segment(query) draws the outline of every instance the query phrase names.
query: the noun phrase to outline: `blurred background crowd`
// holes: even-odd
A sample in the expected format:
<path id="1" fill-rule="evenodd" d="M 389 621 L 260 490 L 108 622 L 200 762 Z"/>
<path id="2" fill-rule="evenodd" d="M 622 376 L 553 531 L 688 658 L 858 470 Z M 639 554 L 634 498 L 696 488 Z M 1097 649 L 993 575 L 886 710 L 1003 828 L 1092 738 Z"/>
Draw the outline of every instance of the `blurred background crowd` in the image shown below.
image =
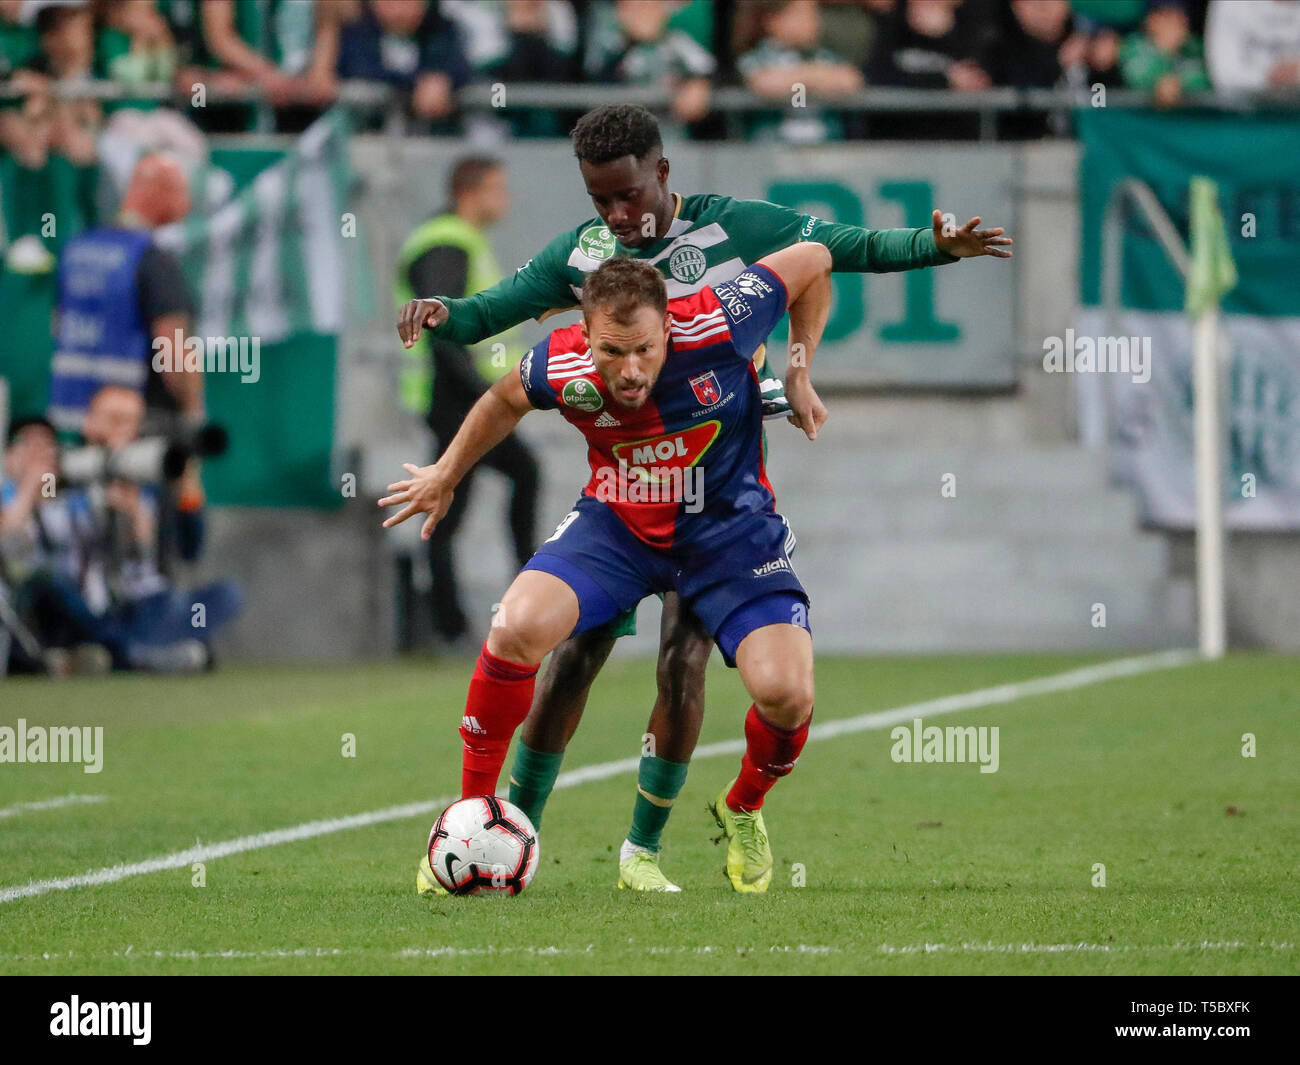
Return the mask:
<path id="1" fill-rule="evenodd" d="M 202 131 L 300 130 L 335 100 L 370 99 L 357 86 L 385 87 L 419 130 L 522 136 L 563 136 L 571 115 L 543 105 L 517 114 L 508 95 L 523 85 L 605 85 L 652 90 L 668 99 L 671 116 L 693 137 L 780 137 L 795 141 L 914 135 L 915 118 L 868 117 L 860 108 L 874 89 L 901 88 L 971 92 L 993 89 L 1126 89 L 1149 95 L 1152 105 L 1172 108 L 1197 93 L 1284 90 L 1300 86 L 1300 6 L 1283 0 L 745 0 L 736 4 L 703 0 L 69 0 L 0 0 L 0 84 L 4 89 L 0 145 L 22 165 L 36 165 L 51 151 L 83 166 L 95 157 L 94 134 L 115 111 L 180 103 Z M 494 105 L 512 104 L 512 116 L 493 120 L 490 108 L 466 109 L 459 90 L 476 85 L 499 92 Z M 715 93 L 729 87 L 752 93 L 752 105 L 730 118 L 716 107 Z M 954 120 L 933 136 L 973 136 L 975 124 Z M 1012 123 L 1003 135 L 1043 135 L 1046 124 Z M 797 83 L 811 101 L 792 118 L 787 105 Z M 98 85 L 91 97 L 61 98 L 51 89 Z M 384 110 L 370 109 L 368 121 L 382 123 Z M 779 106 L 770 112 L 756 105 L 767 99 Z"/>
<path id="2" fill-rule="evenodd" d="M 201 374 L 160 371 L 143 356 L 116 366 L 99 358 L 106 330 L 116 350 L 157 351 L 154 340 L 200 334 L 202 308 L 215 331 L 276 345 L 281 377 L 240 393 L 214 381 L 223 418 L 244 419 L 231 438 L 243 480 L 225 485 L 222 504 L 334 506 L 338 487 L 302 489 L 301 469 L 325 467 L 338 452 L 333 366 L 367 357 L 366 343 L 338 342 L 352 313 L 311 278 L 344 252 L 321 237 L 347 209 L 341 187 L 319 198 L 315 224 L 301 182 L 325 191 L 335 175 L 323 117 L 341 116 L 374 200 L 396 191 L 384 224 L 403 228 L 440 210 L 486 230 L 506 212 L 505 175 L 532 151 L 558 151 L 578 116 L 598 103 L 618 101 L 650 106 L 672 143 L 699 142 L 697 161 L 763 145 L 834 146 L 865 152 L 868 142 L 1069 141 L 1081 112 L 1117 101 L 1132 111 L 1169 114 L 1203 105 L 1294 109 L 1300 97 L 1300 3 L 1295 0 L 256 0 L 0 0 L 0 427 L 7 443 L 0 502 L 0 666 L 60 672 L 122 668 L 193 670 L 212 664 L 211 635 L 242 608 L 237 586 L 180 575 L 203 554 L 206 477 L 199 461 L 225 451 L 224 428 L 212 424 Z M 398 257 L 375 223 L 367 252 L 333 273 L 370 279 L 370 319 L 391 348 L 391 324 L 373 295 Z M 425 142 L 439 163 L 422 188 L 386 186 L 399 160 L 384 145 L 414 150 L 399 161 L 413 167 Z M 506 473 L 535 498 L 538 465 L 524 448 Z M 469 289 L 455 260 L 423 284 L 442 293 Z M 541 246 L 516 218 L 503 262 Z M 458 184 L 442 148 L 469 157 L 473 180 Z M 466 627 L 452 596 L 453 617 L 434 623 L 452 637 Z M 76 468 L 69 493 L 48 489 L 56 471 Z M 586 209 L 575 176 L 557 202 Z M 585 216 L 538 222 L 540 240 Z"/>

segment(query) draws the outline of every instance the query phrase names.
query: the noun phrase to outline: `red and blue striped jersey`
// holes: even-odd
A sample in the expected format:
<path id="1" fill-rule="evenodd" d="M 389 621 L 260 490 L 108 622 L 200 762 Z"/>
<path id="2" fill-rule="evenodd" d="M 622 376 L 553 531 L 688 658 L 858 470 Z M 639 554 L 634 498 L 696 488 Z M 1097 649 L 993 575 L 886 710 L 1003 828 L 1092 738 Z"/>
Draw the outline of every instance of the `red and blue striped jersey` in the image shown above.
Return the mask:
<path id="1" fill-rule="evenodd" d="M 762 417 L 760 393 L 752 357 L 786 311 L 787 295 L 783 281 L 767 267 L 756 264 L 730 280 L 668 302 L 670 337 L 666 361 L 647 401 L 637 410 L 624 409 L 608 394 L 578 324 L 555 331 L 527 353 L 519 368 L 530 403 L 540 409 L 557 409 L 585 435 L 592 476 L 582 493 L 608 504 L 636 537 L 658 549 L 695 551 L 725 544 L 775 509 L 775 498 L 762 461 Z"/>

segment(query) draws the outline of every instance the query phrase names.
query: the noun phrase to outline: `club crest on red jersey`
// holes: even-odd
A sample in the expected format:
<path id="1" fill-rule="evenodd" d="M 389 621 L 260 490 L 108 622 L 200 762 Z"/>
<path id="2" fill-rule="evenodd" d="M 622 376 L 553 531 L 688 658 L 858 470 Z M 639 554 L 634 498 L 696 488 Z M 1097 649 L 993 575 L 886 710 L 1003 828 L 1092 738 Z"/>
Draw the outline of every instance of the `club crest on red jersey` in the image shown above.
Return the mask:
<path id="1" fill-rule="evenodd" d="M 714 372 L 709 372 L 690 379 L 689 382 L 697 399 L 703 404 L 707 405 L 717 402 L 721 397 L 720 385 Z"/>

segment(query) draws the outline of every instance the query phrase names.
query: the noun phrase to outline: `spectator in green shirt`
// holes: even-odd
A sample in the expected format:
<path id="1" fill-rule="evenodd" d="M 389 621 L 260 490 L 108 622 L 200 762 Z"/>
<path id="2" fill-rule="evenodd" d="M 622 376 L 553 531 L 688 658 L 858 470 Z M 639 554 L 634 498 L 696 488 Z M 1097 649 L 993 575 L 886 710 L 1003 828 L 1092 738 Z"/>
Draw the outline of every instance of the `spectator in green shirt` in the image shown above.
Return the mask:
<path id="1" fill-rule="evenodd" d="M 672 5 L 644 0 L 617 0 L 616 4 L 602 1 L 591 8 L 587 47 L 584 59 L 584 70 L 588 80 L 654 87 L 665 87 L 672 93 L 672 114 L 681 123 L 691 123 L 701 120 L 709 111 L 711 94 L 709 81 L 716 69 L 715 58 L 688 33 L 670 26 L 669 21 L 676 11 Z"/>
<path id="2" fill-rule="evenodd" d="M 313 5 L 301 0 L 202 0 L 194 60 L 214 77 L 211 88 L 226 89 L 232 87 L 256 88 L 277 111 L 276 122 L 280 131 L 300 131 L 335 97 L 338 88 L 333 69 L 333 54 L 329 49 L 338 18 L 355 6 L 339 0 Z M 252 128 L 256 121 L 256 110 L 246 105 L 208 105 L 195 113 L 206 130 L 237 131 Z"/>
<path id="3" fill-rule="evenodd" d="M 458 27 L 466 58 L 477 80 L 505 84 L 525 82 L 571 83 L 577 79 L 578 24 L 576 14 L 568 0 L 443 0 L 440 11 Z M 507 108 L 501 117 L 480 115 L 466 116 L 466 131 L 472 138 L 481 128 L 488 136 L 505 132 L 524 137 L 561 136 L 573 123 L 552 110 Z"/>
<path id="4" fill-rule="evenodd" d="M 34 26 L 23 19 L 24 0 L 0 0 L 0 78 L 7 78 L 16 70 L 26 65 L 35 55 L 39 49 L 39 41 Z"/>
<path id="5" fill-rule="evenodd" d="M 69 3 L 40 8 L 36 16 L 35 25 L 39 40 L 39 50 L 19 73 L 19 80 L 29 95 L 25 109 L 34 115 L 48 111 L 50 126 L 50 148 L 82 167 L 92 164 L 96 157 L 95 135 L 103 120 L 99 103 L 95 99 L 56 100 L 51 91 L 55 83 L 72 83 L 94 79 L 95 42 L 93 13 L 89 4 Z"/>
<path id="6" fill-rule="evenodd" d="M 1153 93 L 1156 106 L 1167 108 L 1177 106 L 1186 92 L 1208 91 L 1211 87 L 1204 59 L 1201 41 L 1190 32 L 1188 14 L 1183 0 L 1151 0 L 1140 31 L 1130 34 L 1121 45 L 1120 70 L 1126 87 Z"/>
<path id="7" fill-rule="evenodd" d="M 820 10 L 815 0 L 759 0 L 739 10 L 737 26 L 739 58 L 736 65 L 746 85 L 754 94 L 781 102 L 783 111 L 756 118 L 752 134 L 759 137 L 774 136 L 792 143 L 808 143 L 842 138 L 843 130 L 838 117 L 808 103 L 807 96 L 822 98 L 850 95 L 864 88 L 863 74 L 821 41 L 822 35 Z"/>
<path id="8" fill-rule="evenodd" d="M 96 40 L 96 69 L 98 76 L 128 85 L 136 85 L 154 82 L 170 82 L 176 70 L 177 52 L 170 30 L 152 0 L 110 0 L 101 6 L 101 21 Z M 142 109 L 151 109 L 158 104 L 151 100 L 136 100 L 128 103 Z"/>

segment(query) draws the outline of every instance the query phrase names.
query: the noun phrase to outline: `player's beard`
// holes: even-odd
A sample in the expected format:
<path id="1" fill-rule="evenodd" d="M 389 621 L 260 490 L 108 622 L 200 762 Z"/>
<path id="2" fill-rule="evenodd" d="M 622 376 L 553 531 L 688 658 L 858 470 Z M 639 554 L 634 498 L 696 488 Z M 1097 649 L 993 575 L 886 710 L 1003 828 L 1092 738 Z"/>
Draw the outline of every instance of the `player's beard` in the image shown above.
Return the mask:
<path id="1" fill-rule="evenodd" d="M 655 384 L 655 380 L 649 379 L 638 379 L 633 381 L 606 381 L 606 388 L 617 406 L 625 410 L 633 411 L 642 408 L 648 400 Z M 635 397 L 630 401 L 624 398 L 622 393 L 629 387 L 633 387 L 637 389 Z"/>
<path id="2" fill-rule="evenodd" d="M 649 388 L 640 385 L 632 398 L 625 398 L 622 389 L 615 390 L 614 397 L 617 404 L 625 410 L 639 410 L 649 398 Z"/>

